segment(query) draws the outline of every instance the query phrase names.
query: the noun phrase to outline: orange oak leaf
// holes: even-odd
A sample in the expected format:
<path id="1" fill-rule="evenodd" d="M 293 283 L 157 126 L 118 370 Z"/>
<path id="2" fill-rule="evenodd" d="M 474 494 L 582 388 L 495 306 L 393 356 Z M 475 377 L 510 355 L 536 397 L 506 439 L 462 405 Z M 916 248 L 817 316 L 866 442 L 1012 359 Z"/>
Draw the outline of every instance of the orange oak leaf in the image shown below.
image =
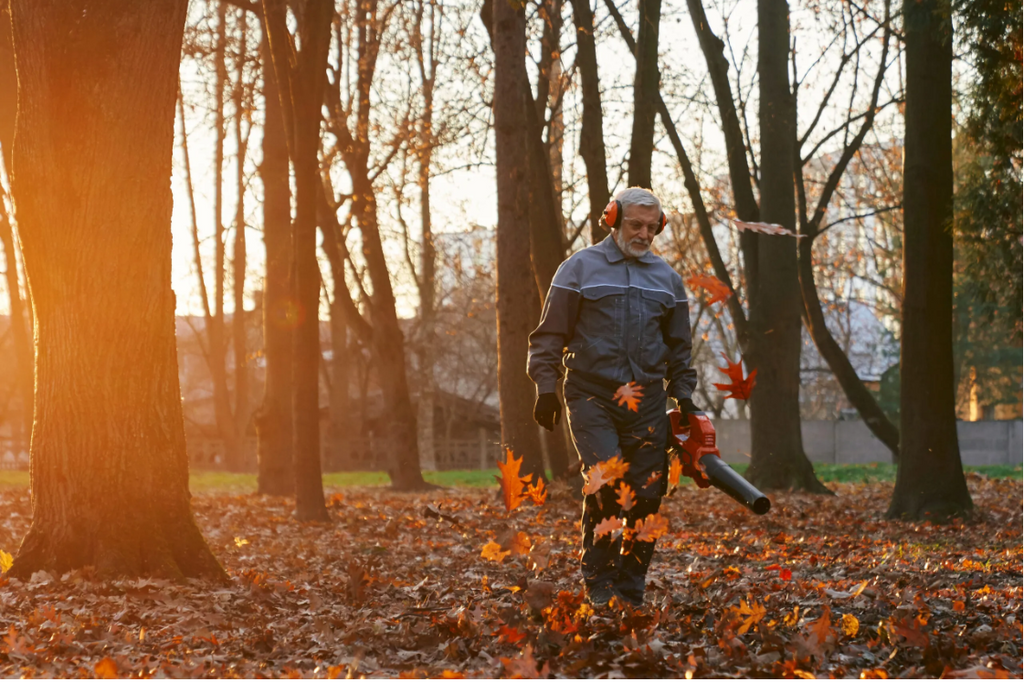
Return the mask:
<path id="1" fill-rule="evenodd" d="M 806 236 L 792 232 L 780 225 L 776 224 L 760 222 L 748 222 L 737 220 L 732 220 L 740 231 L 748 230 L 754 232 L 771 235 L 788 236 L 799 238 Z"/>
<path id="2" fill-rule="evenodd" d="M 650 514 L 644 519 L 637 521 L 635 528 L 635 539 L 639 542 L 653 542 L 667 533 L 669 529 L 668 522 L 666 518 L 657 513 Z"/>
<path id="3" fill-rule="evenodd" d="M 643 487 L 647 488 L 655 484 L 661 479 L 663 475 L 663 471 L 654 471 L 648 478 Z"/>
<path id="4" fill-rule="evenodd" d="M 635 494 L 629 484 L 624 481 L 622 481 L 616 491 L 617 493 L 617 501 L 623 511 L 628 511 L 635 505 Z"/>
<path id="5" fill-rule="evenodd" d="M 692 289 L 703 288 L 712 296 L 705 302 L 709 306 L 717 302 L 727 300 L 733 293 L 729 286 L 714 276 L 706 275 L 696 275 L 686 279 L 686 284 Z"/>
<path id="6" fill-rule="evenodd" d="M 534 483 L 528 485 L 525 490 L 525 496 L 529 498 L 535 506 L 543 506 L 547 500 L 548 492 L 543 480 L 539 479 Z"/>
<path id="7" fill-rule="evenodd" d="M 613 483 L 623 477 L 627 471 L 629 465 L 623 461 L 620 455 L 616 455 L 608 460 L 598 463 L 589 469 L 585 475 L 586 481 L 582 492 L 586 495 L 594 494 L 605 485 Z"/>
<path id="8" fill-rule="evenodd" d="M 682 473 L 682 465 L 680 459 L 677 455 L 673 454 L 670 458 L 668 477 L 668 485 L 672 488 L 678 487 L 680 477 Z"/>
<path id="9" fill-rule="evenodd" d="M 619 406 L 626 405 L 629 411 L 637 412 L 643 395 L 643 387 L 630 380 L 630 382 L 619 387 L 613 396 L 613 400 L 616 400 Z"/>
<path id="10" fill-rule="evenodd" d="M 730 383 L 726 384 L 715 383 L 714 386 L 720 390 L 731 392 L 725 398 L 733 398 L 741 400 L 749 400 L 751 390 L 755 386 L 756 382 L 755 378 L 757 373 L 757 369 L 752 370 L 749 375 L 744 379 L 743 375 L 742 360 L 735 363 L 729 360 L 728 356 L 723 353 L 721 353 L 727 364 L 727 368 L 718 368 L 720 372 L 725 373 L 730 380 Z"/>
<path id="11" fill-rule="evenodd" d="M 612 516 L 602 520 L 595 526 L 594 533 L 594 538 L 599 539 L 608 534 L 611 540 L 615 540 L 617 536 L 621 534 L 623 530 L 624 520 L 618 517 Z"/>
<path id="12" fill-rule="evenodd" d="M 481 557 L 485 559 L 499 563 L 503 561 L 512 552 L 510 551 L 502 550 L 501 545 L 493 541 L 489 541 L 483 548 L 481 552 Z"/>
<path id="13" fill-rule="evenodd" d="M 526 634 L 513 627 L 506 625 L 501 625 L 496 633 L 499 637 L 499 641 L 503 641 L 511 644 L 515 644 L 526 638 Z"/>
<path id="14" fill-rule="evenodd" d="M 511 449 L 506 448 L 506 462 L 499 461 L 497 465 L 501 473 L 501 477 L 495 477 L 500 483 L 502 490 L 502 498 L 507 511 L 511 512 L 520 506 L 525 498 L 523 491 L 525 484 L 519 473 L 523 458 L 516 459 Z"/>

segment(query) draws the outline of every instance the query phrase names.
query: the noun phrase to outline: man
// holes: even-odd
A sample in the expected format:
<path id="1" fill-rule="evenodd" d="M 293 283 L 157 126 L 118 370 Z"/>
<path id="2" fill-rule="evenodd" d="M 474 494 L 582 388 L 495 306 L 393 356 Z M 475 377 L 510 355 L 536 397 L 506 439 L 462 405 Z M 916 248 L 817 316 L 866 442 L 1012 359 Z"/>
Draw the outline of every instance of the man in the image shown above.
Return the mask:
<path id="1" fill-rule="evenodd" d="M 614 596 L 639 606 L 643 601 L 646 574 L 654 551 L 654 542 L 622 542 L 621 535 L 605 534 L 595 540 L 595 528 L 604 518 L 624 516 L 628 527 L 658 511 L 666 483 L 666 447 L 670 429 L 666 413 L 666 390 L 684 412 L 698 411 L 690 398 L 696 384 L 696 372 L 690 368 L 691 341 L 688 305 L 680 275 L 649 249 L 654 237 L 664 229 L 666 220 L 658 198 L 647 189 L 631 188 L 621 191 L 605 210 L 604 219 L 612 234 L 602 242 L 572 255 L 558 268 L 547 295 L 539 325 L 530 337 L 528 372 L 538 389 L 534 420 L 550 431 L 559 421 L 561 410 L 555 387 L 565 368 L 564 393 L 572 439 L 586 471 L 618 455 L 629 465 L 624 480 L 637 496 L 634 506 L 624 513 L 610 484 L 585 497 L 582 522 L 582 574 L 590 603 L 605 606 Z M 615 393 L 633 381 L 643 394 L 635 410 Z"/>

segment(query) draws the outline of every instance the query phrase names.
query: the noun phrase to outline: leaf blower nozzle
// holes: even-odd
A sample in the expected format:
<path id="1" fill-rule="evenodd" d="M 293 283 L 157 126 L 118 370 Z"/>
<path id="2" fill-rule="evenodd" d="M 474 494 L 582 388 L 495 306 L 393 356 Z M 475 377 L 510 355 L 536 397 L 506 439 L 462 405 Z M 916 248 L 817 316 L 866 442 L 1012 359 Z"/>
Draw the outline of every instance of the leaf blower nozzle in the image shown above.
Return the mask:
<path id="1" fill-rule="evenodd" d="M 670 410 L 669 414 L 673 436 L 672 448 L 680 458 L 683 474 L 692 478 L 701 489 L 713 485 L 758 515 L 766 514 L 771 509 L 771 502 L 764 494 L 738 474 L 727 464 L 721 460 L 717 446 L 714 425 L 704 412 L 689 413 L 684 416 L 679 410 Z"/>

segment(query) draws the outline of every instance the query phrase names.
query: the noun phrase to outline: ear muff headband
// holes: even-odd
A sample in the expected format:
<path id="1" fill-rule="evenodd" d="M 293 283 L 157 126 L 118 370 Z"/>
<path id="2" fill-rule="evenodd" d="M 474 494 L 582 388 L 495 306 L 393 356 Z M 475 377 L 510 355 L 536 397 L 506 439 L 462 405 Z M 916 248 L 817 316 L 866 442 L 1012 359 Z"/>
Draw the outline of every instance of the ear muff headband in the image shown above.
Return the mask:
<path id="1" fill-rule="evenodd" d="M 603 219 L 607 227 L 611 229 L 618 229 L 621 225 L 623 213 L 623 208 L 620 201 L 613 199 L 606 207 L 603 212 Z M 667 216 L 661 211 L 658 229 L 654 232 L 654 237 L 662 232 L 666 226 L 667 222 Z"/>

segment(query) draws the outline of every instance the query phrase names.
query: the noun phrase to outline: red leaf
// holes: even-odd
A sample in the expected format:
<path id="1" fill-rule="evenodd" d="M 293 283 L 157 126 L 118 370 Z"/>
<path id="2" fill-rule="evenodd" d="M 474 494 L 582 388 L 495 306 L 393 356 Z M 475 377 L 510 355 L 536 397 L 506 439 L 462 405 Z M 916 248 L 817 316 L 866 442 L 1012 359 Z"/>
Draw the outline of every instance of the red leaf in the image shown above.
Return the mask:
<path id="1" fill-rule="evenodd" d="M 791 580 L 792 576 L 792 572 L 789 568 L 784 568 L 779 571 L 779 576 L 781 580 L 787 581 Z"/>
<path id="2" fill-rule="evenodd" d="M 701 288 L 705 289 L 712 296 L 705 302 L 709 306 L 717 302 L 726 300 L 733 295 L 733 291 L 727 285 L 717 278 L 709 275 L 698 275 L 690 277 L 686 280 L 686 284 L 692 289 Z"/>
<path id="3" fill-rule="evenodd" d="M 714 386 L 720 390 L 730 392 L 725 398 L 733 398 L 741 400 L 749 400 L 750 394 L 756 383 L 755 377 L 757 373 L 757 369 L 752 370 L 746 378 L 743 377 L 742 359 L 734 364 L 728 357 L 723 353 L 721 353 L 727 364 L 726 368 L 718 368 L 720 372 L 724 373 L 731 381 L 727 384 L 723 384 L 715 383 Z"/>

